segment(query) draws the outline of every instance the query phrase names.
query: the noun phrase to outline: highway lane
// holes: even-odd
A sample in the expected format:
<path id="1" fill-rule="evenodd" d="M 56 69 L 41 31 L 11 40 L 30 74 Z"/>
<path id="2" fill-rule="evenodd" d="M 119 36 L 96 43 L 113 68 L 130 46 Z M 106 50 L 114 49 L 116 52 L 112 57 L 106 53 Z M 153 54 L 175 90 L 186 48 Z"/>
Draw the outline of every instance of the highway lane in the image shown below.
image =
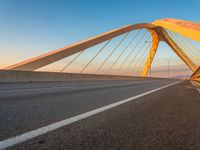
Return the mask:
<path id="1" fill-rule="evenodd" d="M 2 120 L 0 126 L 0 139 L 2 140 L 22 133 L 31 130 L 65 119 L 73 116 L 79 114 L 95 109 L 135 95 L 157 88 L 175 81 L 163 80 L 141 81 L 135 80 L 137 81 L 97 81 L 77 82 L 55 83 L 34 83 L 26 84 L 28 83 L 12 84 L 2 84 L 0 92 L 0 120 Z"/>
<path id="2" fill-rule="evenodd" d="M 32 95 L 42 93 L 47 93 L 64 91 L 81 90 L 101 88 L 113 87 L 117 86 L 121 86 L 132 85 L 134 82 L 134 85 L 138 84 L 142 84 L 151 83 L 157 81 L 159 82 L 163 80 L 152 80 L 154 81 L 148 80 L 134 80 L 132 81 L 108 81 L 83 81 L 63 82 L 53 82 L 47 83 L 49 82 L 41 83 L 26 83 L 6 84 L 1 84 L 0 89 L 0 96 L 3 97 L 8 98 L 6 97 L 21 95 Z"/>
<path id="3" fill-rule="evenodd" d="M 38 83 L 22 84 L 4 84 L 4 86 L 1 86 L 0 95 L 0 117 L 1 121 L 0 128 L 0 136 L 1 140 L 14 136 L 18 135 L 25 132 L 36 129 L 43 126 L 71 117 L 100 107 L 108 105 L 126 98 L 131 97 L 168 84 L 175 82 L 175 80 L 157 80 L 150 80 L 146 81 L 141 80 L 129 81 L 97 81 L 77 82 L 55 83 Z M 33 90 L 38 88 L 41 90 Z M 62 88 L 64 87 L 71 87 L 69 88 Z"/>
<path id="4" fill-rule="evenodd" d="M 96 149 L 100 150 L 115 149 L 120 149 L 153 150 L 157 149 L 168 150 L 175 150 L 179 149 L 184 150 L 195 150 L 200 149 L 200 140 L 199 142 L 200 134 L 200 117 L 199 113 L 200 107 L 200 96 L 195 87 L 187 81 L 178 84 L 141 97 L 136 100 L 132 101 L 82 120 L 35 138 L 9 148 L 11 150 L 19 150 L 28 149 L 32 150 L 41 149 L 58 149 L 56 150 L 65 149 L 75 150 Z"/>

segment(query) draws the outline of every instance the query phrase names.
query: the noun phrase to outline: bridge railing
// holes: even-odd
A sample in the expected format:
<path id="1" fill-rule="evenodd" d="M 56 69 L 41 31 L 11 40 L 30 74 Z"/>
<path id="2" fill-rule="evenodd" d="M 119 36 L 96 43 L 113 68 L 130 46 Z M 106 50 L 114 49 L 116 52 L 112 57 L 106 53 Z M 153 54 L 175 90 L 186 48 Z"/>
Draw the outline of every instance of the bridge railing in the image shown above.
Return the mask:
<path id="1" fill-rule="evenodd" d="M 192 74 L 191 79 L 199 82 L 200 84 L 200 65 L 199 68 Z"/>

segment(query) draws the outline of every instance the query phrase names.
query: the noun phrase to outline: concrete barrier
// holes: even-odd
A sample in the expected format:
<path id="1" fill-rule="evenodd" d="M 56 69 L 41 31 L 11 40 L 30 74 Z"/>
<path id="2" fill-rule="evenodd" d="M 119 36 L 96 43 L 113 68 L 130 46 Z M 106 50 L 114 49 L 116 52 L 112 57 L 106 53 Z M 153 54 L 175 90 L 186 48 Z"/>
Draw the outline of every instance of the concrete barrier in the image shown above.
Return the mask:
<path id="1" fill-rule="evenodd" d="M 110 75 L 103 75 L 87 74 L 69 73 L 50 72 L 46 72 L 28 71 L 23 71 L 5 70 L 0 70 L 0 83 L 20 82 L 46 82 L 65 81 L 72 81 L 91 80 L 129 80 L 146 79 L 148 80 L 149 78 L 138 77 L 128 76 Z M 153 78 L 156 79 L 160 79 L 158 78 Z"/>

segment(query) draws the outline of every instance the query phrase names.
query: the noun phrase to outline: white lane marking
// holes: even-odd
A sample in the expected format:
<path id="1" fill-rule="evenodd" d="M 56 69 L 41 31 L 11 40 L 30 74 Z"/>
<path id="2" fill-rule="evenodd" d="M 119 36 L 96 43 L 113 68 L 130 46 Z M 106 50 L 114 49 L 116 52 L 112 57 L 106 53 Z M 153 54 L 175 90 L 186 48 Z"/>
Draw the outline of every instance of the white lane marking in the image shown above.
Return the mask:
<path id="1" fill-rule="evenodd" d="M 153 90 L 131 97 L 106 106 L 98 108 L 82 114 L 60 121 L 54 123 L 37 129 L 30 131 L 27 132 L 17 136 L 6 139 L 7 140 L 0 141 L 0 148 L 1 150 L 15 145 L 26 141 L 54 130 L 60 128 L 78 121 L 89 117 L 102 112 L 118 106 L 136 99 L 149 94 L 160 90 L 168 87 L 179 83 L 183 81 L 179 81 Z"/>
<path id="2" fill-rule="evenodd" d="M 200 84 L 194 81 L 190 81 L 192 85 L 196 87 L 196 89 L 200 94 Z"/>
<path id="3" fill-rule="evenodd" d="M 51 87 L 37 88 L 32 88 L 28 89 L 30 88 L 26 89 L 18 89 L 8 90 L 0 91 L 0 93 L 5 93 L 14 92 L 27 91 L 36 91 L 46 89 L 46 90 L 51 89 L 59 89 L 72 88 L 72 87 L 61 86 L 59 87 Z"/>
<path id="4" fill-rule="evenodd" d="M 90 86 L 86 86 L 86 88 L 100 88 L 109 87 L 120 86 L 124 86 L 128 85 L 126 86 L 130 85 L 134 85 L 132 86 L 140 84 L 142 85 L 142 83 L 146 83 L 144 81 L 142 82 L 137 82 L 129 83 L 131 82 L 127 83 L 123 83 L 119 84 L 120 83 L 115 84 L 103 85 L 96 85 L 92 86 L 94 85 Z M 148 81 L 148 84 L 154 83 L 158 83 L 154 81 L 151 82 L 149 83 Z M 163 80 L 162 82 L 164 82 Z"/>
<path id="5" fill-rule="evenodd" d="M 51 89 L 62 89 L 69 88 L 73 88 L 73 86 L 69 87 L 70 86 L 66 87 L 68 86 L 58 86 L 56 87 L 51 87 L 35 88 L 19 89 L 8 90 L 4 90 L 0 91 L 0 93 L 4 93 L 15 92 L 32 91 L 48 90 Z M 145 82 L 136 82 L 134 83 L 128 83 L 118 84 L 120 83 L 116 84 L 103 85 L 91 86 L 84 86 L 84 87 L 89 88 L 109 87 L 115 86 L 130 85 L 131 85 L 143 83 Z M 80 88 L 81 87 L 83 87 L 81 84 Z M 153 81 L 152 83 L 154 83 Z"/>

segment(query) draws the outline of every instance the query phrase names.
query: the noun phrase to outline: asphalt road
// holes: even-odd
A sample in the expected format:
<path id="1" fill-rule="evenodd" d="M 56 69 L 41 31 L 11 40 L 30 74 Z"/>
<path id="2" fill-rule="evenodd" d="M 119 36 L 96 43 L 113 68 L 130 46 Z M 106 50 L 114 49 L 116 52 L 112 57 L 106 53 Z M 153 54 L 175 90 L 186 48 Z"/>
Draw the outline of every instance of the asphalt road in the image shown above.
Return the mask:
<path id="1" fill-rule="evenodd" d="M 50 132 L 11 147 L 8 149 L 100 149 L 196 149 L 200 149 L 200 102 L 200 96 L 195 87 L 188 82 L 184 82 L 141 97 L 132 101 L 113 108 Z M 137 80 L 133 81 L 95 81 L 51 83 L 34 83 L 0 84 L 0 140 L 2 141 L 11 137 L 14 137 L 27 132 L 92 110 L 115 103 L 127 98 L 135 96 L 166 85 L 176 82 L 175 80 Z"/>

